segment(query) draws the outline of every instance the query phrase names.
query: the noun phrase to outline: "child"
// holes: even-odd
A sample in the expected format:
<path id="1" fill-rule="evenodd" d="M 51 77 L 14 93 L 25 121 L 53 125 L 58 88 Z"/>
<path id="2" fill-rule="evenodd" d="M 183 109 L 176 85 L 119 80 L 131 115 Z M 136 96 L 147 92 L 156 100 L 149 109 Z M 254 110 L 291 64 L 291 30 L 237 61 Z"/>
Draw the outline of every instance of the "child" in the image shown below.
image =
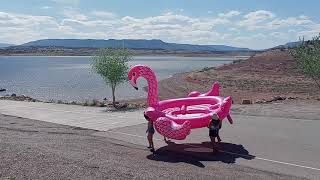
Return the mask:
<path id="1" fill-rule="evenodd" d="M 212 119 L 209 124 L 208 126 L 209 130 L 209 134 L 211 142 L 213 147 L 213 151 L 215 151 L 214 145 L 215 143 L 215 138 L 217 138 L 218 142 L 222 142 L 221 141 L 219 134 L 219 130 L 221 129 L 222 124 L 221 120 L 219 120 L 218 116 L 215 114 L 213 114 Z"/>
<path id="2" fill-rule="evenodd" d="M 165 142 L 169 141 L 168 140 L 164 135 L 163 137 Z"/>
<path id="3" fill-rule="evenodd" d="M 155 132 L 155 130 L 153 126 L 153 122 L 149 119 L 149 117 L 144 114 L 145 119 L 148 121 L 148 127 L 146 133 L 148 133 L 147 137 L 149 144 L 148 148 L 149 148 L 151 152 L 154 152 L 155 151 L 153 141 L 153 136 Z"/>

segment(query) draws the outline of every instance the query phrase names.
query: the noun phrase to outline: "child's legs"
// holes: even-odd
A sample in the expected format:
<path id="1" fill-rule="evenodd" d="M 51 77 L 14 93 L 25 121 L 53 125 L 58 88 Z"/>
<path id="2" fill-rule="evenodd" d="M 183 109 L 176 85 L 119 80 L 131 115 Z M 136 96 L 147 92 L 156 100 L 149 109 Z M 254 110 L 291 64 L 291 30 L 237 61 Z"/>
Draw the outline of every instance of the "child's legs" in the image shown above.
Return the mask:
<path id="1" fill-rule="evenodd" d="M 214 148 L 215 141 L 215 137 L 211 136 L 210 137 L 211 143 Z"/>
<path id="2" fill-rule="evenodd" d="M 217 137 L 218 142 L 221 142 L 221 139 L 219 135 Z"/>
<path id="3" fill-rule="evenodd" d="M 153 148 L 154 147 L 153 142 L 153 134 L 152 133 L 148 133 L 147 137 L 149 144 L 149 146 Z"/>

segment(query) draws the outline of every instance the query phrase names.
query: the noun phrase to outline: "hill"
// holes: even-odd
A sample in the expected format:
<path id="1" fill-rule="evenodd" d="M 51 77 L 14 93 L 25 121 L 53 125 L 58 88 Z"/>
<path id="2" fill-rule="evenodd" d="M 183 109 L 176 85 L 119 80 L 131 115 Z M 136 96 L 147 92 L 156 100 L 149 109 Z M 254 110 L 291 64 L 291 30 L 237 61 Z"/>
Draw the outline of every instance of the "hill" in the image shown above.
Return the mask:
<path id="1" fill-rule="evenodd" d="M 99 39 L 42 39 L 44 40 L 39 40 L 26 43 L 19 46 L 20 47 L 28 47 L 32 46 L 41 47 L 50 47 L 54 46 L 54 47 L 77 48 L 92 48 L 115 47 L 123 47 L 131 49 L 159 50 L 180 51 L 210 52 L 217 51 L 253 51 L 247 48 L 243 48 L 221 45 L 196 45 L 188 44 L 168 43 L 161 40 L 153 39 L 154 40 L 136 39 L 127 39 L 121 40 L 111 39 L 107 40 Z"/>
<path id="2" fill-rule="evenodd" d="M 258 53 L 246 60 L 241 60 L 215 68 L 205 68 L 205 69 L 188 73 L 183 73 L 174 75 L 168 79 L 162 80 L 158 83 L 159 91 L 159 95 L 161 99 L 168 99 L 172 98 L 183 97 L 190 92 L 196 90 L 202 92 L 207 92 L 215 81 L 220 82 L 221 88 L 222 96 L 232 96 L 235 103 L 240 103 L 244 99 L 249 99 L 256 103 L 270 102 L 274 100 L 289 99 L 320 100 L 320 95 L 316 85 L 313 80 L 305 76 L 298 68 L 296 62 L 288 51 L 273 50 L 268 52 Z"/>
<path id="3" fill-rule="evenodd" d="M 296 41 L 298 42 L 289 42 L 283 45 L 281 45 L 271 48 L 272 49 L 279 49 L 283 48 L 288 49 L 289 48 L 293 48 L 301 44 L 303 42 L 300 41 Z"/>

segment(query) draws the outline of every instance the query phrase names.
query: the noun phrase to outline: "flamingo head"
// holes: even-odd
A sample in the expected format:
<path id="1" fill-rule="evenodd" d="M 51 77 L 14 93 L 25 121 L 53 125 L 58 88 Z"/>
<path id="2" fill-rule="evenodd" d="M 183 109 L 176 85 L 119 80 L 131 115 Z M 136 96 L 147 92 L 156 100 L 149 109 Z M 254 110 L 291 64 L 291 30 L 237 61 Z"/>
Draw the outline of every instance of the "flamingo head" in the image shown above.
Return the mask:
<path id="1" fill-rule="evenodd" d="M 132 67 L 131 67 L 128 73 L 128 79 L 131 85 L 137 90 L 138 90 L 137 81 L 138 78 L 141 77 L 145 77 L 145 78 L 153 71 L 150 68 L 144 65 L 136 65 Z"/>
<path id="2" fill-rule="evenodd" d="M 128 79 L 131 85 L 137 90 L 138 90 L 137 81 L 137 79 L 141 76 L 140 71 L 141 67 L 139 65 L 135 65 L 137 66 L 133 66 L 132 69 L 131 67 L 128 73 Z"/>

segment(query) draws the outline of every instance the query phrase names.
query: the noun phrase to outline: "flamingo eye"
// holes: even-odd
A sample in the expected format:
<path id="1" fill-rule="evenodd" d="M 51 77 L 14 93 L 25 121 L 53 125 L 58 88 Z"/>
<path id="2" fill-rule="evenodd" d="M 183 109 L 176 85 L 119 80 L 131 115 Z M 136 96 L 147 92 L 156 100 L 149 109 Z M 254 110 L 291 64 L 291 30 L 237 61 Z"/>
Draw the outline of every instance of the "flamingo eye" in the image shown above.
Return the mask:
<path id="1" fill-rule="evenodd" d="M 132 76 L 135 76 L 137 74 L 134 72 L 133 71 Z"/>

